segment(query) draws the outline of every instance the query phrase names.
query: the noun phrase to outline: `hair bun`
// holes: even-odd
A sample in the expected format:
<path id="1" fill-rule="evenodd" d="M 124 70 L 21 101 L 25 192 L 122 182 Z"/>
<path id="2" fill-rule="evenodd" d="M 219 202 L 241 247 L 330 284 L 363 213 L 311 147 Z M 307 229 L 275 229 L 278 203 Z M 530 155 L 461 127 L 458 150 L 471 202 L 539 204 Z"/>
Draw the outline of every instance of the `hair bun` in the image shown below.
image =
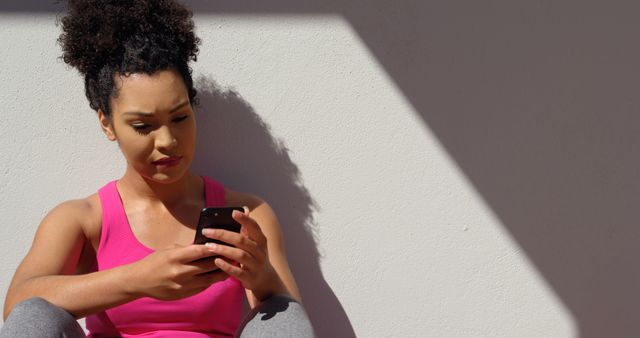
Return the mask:
<path id="1" fill-rule="evenodd" d="M 62 46 L 64 62 L 76 68 L 84 75 L 97 73 L 107 64 L 120 65 L 126 54 L 156 52 L 160 50 L 186 62 L 197 59 L 199 39 L 195 35 L 191 12 L 182 5 L 172 0 L 67 0 L 67 15 L 61 19 L 63 31 L 58 40 Z"/>

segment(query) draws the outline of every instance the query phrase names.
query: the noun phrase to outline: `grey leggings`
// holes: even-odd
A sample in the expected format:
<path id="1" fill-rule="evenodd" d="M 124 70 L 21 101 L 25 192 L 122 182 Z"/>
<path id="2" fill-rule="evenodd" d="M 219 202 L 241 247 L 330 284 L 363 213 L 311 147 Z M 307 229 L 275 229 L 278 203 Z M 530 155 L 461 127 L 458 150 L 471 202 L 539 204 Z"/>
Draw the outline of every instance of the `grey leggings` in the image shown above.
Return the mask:
<path id="1" fill-rule="evenodd" d="M 0 338 L 12 337 L 19 338 L 33 337 L 52 338 L 69 338 L 86 337 L 82 328 L 71 314 L 41 298 L 36 297 L 24 301 L 16 305 L 5 322 L 0 332 Z M 236 333 L 236 337 L 314 337 L 314 333 L 306 313 L 301 305 L 291 298 L 283 296 L 273 296 L 252 309 L 243 321 L 240 327 Z"/>

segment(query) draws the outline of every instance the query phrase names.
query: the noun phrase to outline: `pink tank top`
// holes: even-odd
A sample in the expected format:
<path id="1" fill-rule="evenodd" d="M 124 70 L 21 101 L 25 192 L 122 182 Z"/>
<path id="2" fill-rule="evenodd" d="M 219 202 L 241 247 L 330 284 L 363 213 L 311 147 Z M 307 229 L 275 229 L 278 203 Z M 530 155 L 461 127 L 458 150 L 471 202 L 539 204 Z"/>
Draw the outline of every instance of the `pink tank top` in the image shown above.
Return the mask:
<path id="1" fill-rule="evenodd" d="M 240 323 L 244 293 L 244 288 L 238 280 L 230 277 L 225 280 L 214 284 L 198 294 L 178 300 L 164 301 L 146 297 L 86 317 L 86 326 L 89 332 L 88 337 L 177 337 L 226 337 L 233 336 Z M 134 235 L 129 224 L 114 180 L 99 189 L 99 195 L 102 208 L 102 220 L 101 237 L 97 255 L 97 270 L 104 270 L 140 260 L 154 251 L 138 241 Z M 206 176 L 201 176 L 204 182 L 206 206 L 225 206 L 224 188 L 220 183 Z"/>

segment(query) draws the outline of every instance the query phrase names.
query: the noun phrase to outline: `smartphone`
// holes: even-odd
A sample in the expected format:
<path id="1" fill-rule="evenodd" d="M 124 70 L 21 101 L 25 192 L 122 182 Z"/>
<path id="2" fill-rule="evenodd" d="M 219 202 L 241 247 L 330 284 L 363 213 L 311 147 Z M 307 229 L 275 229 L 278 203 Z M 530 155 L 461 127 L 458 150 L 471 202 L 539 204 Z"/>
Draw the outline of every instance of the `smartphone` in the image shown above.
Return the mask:
<path id="1" fill-rule="evenodd" d="M 233 210 L 237 210 L 244 213 L 244 209 L 241 207 L 208 207 L 201 210 L 194 240 L 194 244 L 204 244 L 208 242 L 211 242 L 224 245 L 231 245 L 220 241 L 206 237 L 202 233 L 202 229 L 207 228 L 213 228 L 222 229 L 239 233 L 242 226 L 231 217 Z"/>

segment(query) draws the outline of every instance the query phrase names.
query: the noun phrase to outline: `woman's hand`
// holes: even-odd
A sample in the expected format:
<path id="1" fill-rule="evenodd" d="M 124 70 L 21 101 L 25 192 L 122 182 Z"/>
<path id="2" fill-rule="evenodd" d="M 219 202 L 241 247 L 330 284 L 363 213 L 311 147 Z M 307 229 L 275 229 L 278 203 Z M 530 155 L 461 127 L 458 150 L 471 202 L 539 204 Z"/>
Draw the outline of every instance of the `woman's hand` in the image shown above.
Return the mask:
<path id="1" fill-rule="evenodd" d="M 131 293 L 141 297 L 150 297 L 162 300 L 173 300 L 188 297 L 204 290 L 214 283 L 225 279 L 229 276 L 219 269 L 213 262 L 213 254 L 205 245 L 194 245 L 182 246 L 176 245 L 172 248 L 157 251 L 136 262 L 129 265 Z"/>
<path id="2" fill-rule="evenodd" d="M 249 216 L 248 208 L 244 207 L 245 213 L 234 210 L 231 217 L 241 225 L 241 230 L 239 234 L 231 231 L 207 228 L 202 231 L 204 236 L 222 241 L 233 246 L 222 245 L 211 243 L 204 245 L 213 253 L 221 256 L 214 259 L 214 264 L 227 274 L 239 280 L 245 288 L 251 290 L 258 300 L 263 300 L 275 294 L 287 293 L 286 287 L 269 261 L 267 239 L 256 221 Z"/>

